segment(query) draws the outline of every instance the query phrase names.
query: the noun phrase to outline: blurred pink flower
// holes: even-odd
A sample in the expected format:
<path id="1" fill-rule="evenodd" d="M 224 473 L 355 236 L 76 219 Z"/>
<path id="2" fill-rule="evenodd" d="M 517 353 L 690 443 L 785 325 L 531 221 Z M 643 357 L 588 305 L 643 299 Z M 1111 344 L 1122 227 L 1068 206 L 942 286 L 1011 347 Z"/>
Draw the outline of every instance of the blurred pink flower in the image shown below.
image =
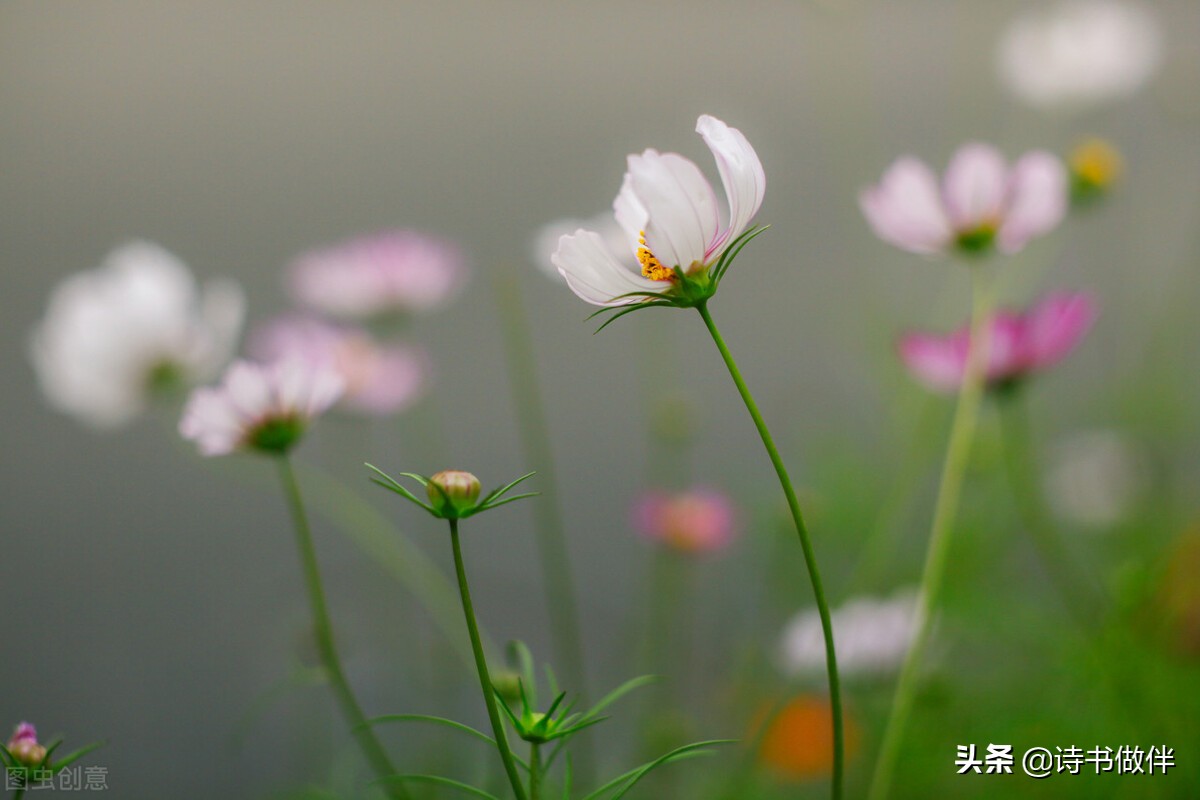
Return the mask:
<path id="1" fill-rule="evenodd" d="M 729 496 L 717 490 L 708 488 L 697 488 L 678 493 L 648 492 L 635 505 L 633 512 L 634 525 L 644 536 L 669 548 L 686 554 L 704 554 L 719 551 L 730 543 L 734 535 L 734 508 Z"/>
<path id="2" fill-rule="evenodd" d="M 335 370 L 293 357 L 267 365 L 238 361 L 228 369 L 219 388 L 200 388 L 193 392 L 185 407 L 178 430 L 184 438 L 195 441 L 202 454 L 207 456 L 224 455 L 239 450 L 249 449 L 279 454 L 285 452 L 297 442 L 310 421 L 324 412 L 340 398 L 345 382 Z"/>
<path id="3" fill-rule="evenodd" d="M 1047 296 L 1025 314 L 998 312 L 991 320 L 990 346 L 985 373 L 989 386 L 1007 384 L 1055 364 L 1072 351 L 1089 331 L 1098 314 L 1094 300 L 1087 294 L 1056 293 Z M 899 350 L 902 360 L 917 378 L 935 391 L 952 392 L 959 388 L 965 372 L 970 335 L 968 326 L 948 335 L 910 334 L 900 339 Z"/>
<path id="4" fill-rule="evenodd" d="M 39 744 L 35 727 L 27 722 L 20 722 L 5 746 L 16 761 L 27 766 L 35 766 L 41 764 L 46 755 L 46 748 Z"/>
<path id="5" fill-rule="evenodd" d="M 706 114 L 698 119 L 696 129 L 714 155 L 726 194 L 728 218 L 722 226 L 715 190 L 694 162 L 676 153 L 661 153 L 652 149 L 628 157 L 628 168 L 614 205 L 615 220 L 623 230 L 625 245 L 641 267 L 640 276 L 626 265 L 627 253 L 614 253 L 601 233 L 581 228 L 560 238 L 552 260 L 571 288 L 581 299 L 599 306 L 616 306 L 646 302 L 646 296 L 623 297 L 630 292 L 670 294 L 677 279 L 674 270 L 677 266 L 686 275 L 698 275 L 719 259 L 731 243 L 746 231 L 762 203 L 765 190 L 765 176 L 757 154 L 741 132 Z"/>
<path id="6" fill-rule="evenodd" d="M 360 319 L 388 313 L 414 313 L 433 309 L 449 301 L 465 283 L 467 272 L 464 258 L 458 247 L 450 242 L 408 230 L 395 230 L 354 239 L 300 256 L 289 268 L 290 289 L 297 302 L 313 311 L 343 319 Z"/>
<path id="7" fill-rule="evenodd" d="M 344 408 L 366 414 L 385 415 L 397 413 L 410 405 L 420 396 L 426 384 L 427 362 L 419 348 L 398 344 L 379 344 L 365 330 L 331 324 L 312 317 L 290 316 L 277 319 L 257 329 L 250 338 L 249 351 L 254 358 L 268 363 L 294 356 L 315 365 L 333 369 L 341 376 L 345 389 L 340 403 Z"/>
<path id="8" fill-rule="evenodd" d="M 1045 151 L 1030 151 L 1010 167 L 998 150 L 987 144 L 973 143 L 962 146 L 952 158 L 939 187 L 935 174 L 926 164 L 912 157 L 901 157 L 887 170 L 879 184 L 863 191 L 859 199 L 861 208 L 874 232 L 882 239 L 902 249 L 921 254 L 944 254 L 953 250 L 977 254 L 995 248 L 1007 254 L 1021 250 L 1031 238 L 1050 232 L 1062 220 L 1068 205 L 1068 183 L 1065 168 L 1057 157 Z"/>

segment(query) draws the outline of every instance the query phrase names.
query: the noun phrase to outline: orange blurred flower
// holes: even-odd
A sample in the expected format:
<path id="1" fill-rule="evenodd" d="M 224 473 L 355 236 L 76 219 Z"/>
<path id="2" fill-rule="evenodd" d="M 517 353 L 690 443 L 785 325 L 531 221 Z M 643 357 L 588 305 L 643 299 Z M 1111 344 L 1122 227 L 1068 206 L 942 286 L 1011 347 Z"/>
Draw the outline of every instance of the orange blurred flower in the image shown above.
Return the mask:
<path id="1" fill-rule="evenodd" d="M 791 699 L 772 717 L 769 710 L 764 710 L 756 719 L 751 729 L 757 731 L 765 724 L 758 753 L 758 761 L 781 777 L 791 780 L 804 780 L 828 775 L 832 771 L 833 754 L 832 711 L 828 698 L 814 694 L 802 694 Z M 852 757 L 858 748 L 860 736 L 853 718 L 845 714 L 845 745 L 847 757 Z"/>

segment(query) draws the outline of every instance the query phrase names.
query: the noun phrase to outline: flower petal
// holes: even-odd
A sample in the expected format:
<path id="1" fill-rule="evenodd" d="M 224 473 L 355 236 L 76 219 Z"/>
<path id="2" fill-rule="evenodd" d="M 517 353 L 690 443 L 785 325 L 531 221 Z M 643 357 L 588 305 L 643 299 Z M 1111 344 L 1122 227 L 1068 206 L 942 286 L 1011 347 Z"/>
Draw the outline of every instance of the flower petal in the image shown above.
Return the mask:
<path id="1" fill-rule="evenodd" d="M 661 292 L 665 284 L 635 275 L 631 270 L 622 265 L 604 245 L 603 238 L 597 233 L 580 229 L 575 234 L 563 236 L 560 240 L 558 249 L 552 257 L 553 262 L 574 292 L 587 302 L 602 306 L 621 306 L 645 301 L 640 297 L 614 298 L 630 292 Z"/>
<path id="2" fill-rule="evenodd" d="M 921 254 L 941 252 L 947 245 L 952 235 L 950 224 L 943 209 L 936 178 L 928 166 L 912 157 L 905 157 L 897 160 L 885 173 L 879 184 L 860 194 L 860 207 L 877 236 L 901 249 Z"/>
<path id="3" fill-rule="evenodd" d="M 728 202 L 729 214 L 728 225 L 710 245 L 705 255 L 705 262 L 709 261 L 725 244 L 737 238 L 747 227 L 761 206 L 765 192 L 765 173 L 756 152 L 742 133 L 710 115 L 702 115 L 698 120 L 696 129 L 711 150 L 716 161 Z"/>
<path id="4" fill-rule="evenodd" d="M 628 170 L 632 192 L 647 212 L 648 218 L 645 229 L 647 245 L 660 262 L 669 267 L 679 266 L 686 270 L 694 263 L 704 263 L 706 251 L 718 234 L 718 211 L 713 189 L 694 162 L 674 153 L 661 154 L 654 150 L 646 150 L 642 155 L 628 157 Z"/>
<path id="5" fill-rule="evenodd" d="M 1025 349 L 1030 368 L 1036 369 L 1050 366 L 1068 355 L 1081 341 L 1093 325 L 1098 315 L 1098 308 L 1093 298 L 1085 293 L 1058 293 L 1047 296 L 1026 315 Z"/>
<path id="6" fill-rule="evenodd" d="M 1010 183 L 1008 209 L 997 236 L 997 246 L 1003 252 L 1012 253 L 1021 250 L 1032 237 L 1047 233 L 1059 224 L 1065 215 L 1068 204 L 1068 182 L 1065 168 L 1057 157 L 1045 151 L 1034 151 L 1021 157 L 1014 168 Z"/>
<path id="7" fill-rule="evenodd" d="M 900 341 L 898 348 L 901 359 L 916 378 L 933 390 L 941 392 L 952 392 L 957 390 L 965 375 L 968 340 L 966 336 L 941 337 L 924 334 L 909 334 Z"/>
<path id="8" fill-rule="evenodd" d="M 1006 162 L 1000 152 L 990 145 L 974 143 L 965 145 L 957 151 L 946 170 L 943 186 L 943 194 L 947 213 L 954 228 L 959 231 L 970 231 L 985 225 L 997 223 L 1001 218 L 1008 187 Z"/>

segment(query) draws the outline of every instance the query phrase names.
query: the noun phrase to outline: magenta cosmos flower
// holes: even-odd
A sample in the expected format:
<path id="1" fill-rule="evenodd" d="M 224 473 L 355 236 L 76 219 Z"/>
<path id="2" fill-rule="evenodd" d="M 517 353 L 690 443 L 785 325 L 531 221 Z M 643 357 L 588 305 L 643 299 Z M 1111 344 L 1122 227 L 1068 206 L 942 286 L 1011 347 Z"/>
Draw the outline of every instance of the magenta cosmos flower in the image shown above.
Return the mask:
<path id="1" fill-rule="evenodd" d="M 1027 152 L 1011 168 L 998 150 L 987 144 L 971 143 L 960 148 L 953 157 L 939 186 L 935 173 L 924 163 L 912 157 L 899 158 L 885 173 L 879 184 L 862 192 L 859 204 L 874 232 L 884 240 L 904 250 L 920 254 L 943 254 L 953 251 L 976 254 L 996 249 L 1004 253 L 1016 253 L 1035 237 L 1049 232 L 1059 224 L 1067 209 L 1068 183 L 1065 169 L 1058 158 L 1046 151 Z"/>
<path id="2" fill-rule="evenodd" d="M 633 515 L 635 527 L 647 538 L 671 549 L 685 554 L 704 554 L 719 551 L 730 543 L 734 535 L 734 507 L 728 496 L 718 490 L 706 488 L 698 488 L 673 494 L 657 491 L 647 493 L 635 505 Z"/>
<path id="3" fill-rule="evenodd" d="M 991 319 L 990 342 L 985 374 L 988 387 L 997 388 L 1018 382 L 1029 374 L 1057 363 L 1076 347 L 1094 323 L 1098 313 L 1094 300 L 1087 294 L 1056 293 L 1048 296 L 1024 314 L 999 312 Z M 970 336 L 969 325 L 947 336 L 911 334 L 904 337 L 898 346 L 901 358 L 912 373 L 932 390 L 943 392 L 957 392 L 965 375 Z"/>
<path id="4" fill-rule="evenodd" d="M 326 249 L 315 250 L 299 257 L 289 269 L 290 290 L 296 301 L 312 311 L 342 319 L 360 319 L 389 314 L 406 314 L 431 310 L 448 302 L 464 284 L 467 275 L 464 258 L 458 247 L 449 242 L 413 231 L 397 230 L 353 239 Z"/>
<path id="5" fill-rule="evenodd" d="M 208 456 L 224 455 L 240 450 L 255 450 L 276 454 L 284 453 L 296 444 L 312 419 L 323 413 L 339 399 L 345 382 L 335 369 L 296 358 L 264 365 L 243 361 L 234 362 L 217 388 L 202 388 L 194 391 L 185 407 L 179 429 L 184 438 L 195 441 L 202 454 Z"/>
<path id="6" fill-rule="evenodd" d="M 266 363 L 294 357 L 316 366 L 333 369 L 342 379 L 345 388 L 339 405 L 347 410 L 373 415 L 389 415 L 403 410 L 419 398 L 426 384 L 427 361 L 420 349 L 400 344 L 379 344 L 363 329 L 334 325 L 311 317 L 290 316 L 277 319 L 259 328 L 251 337 L 249 349 L 253 357 Z"/>
<path id="7" fill-rule="evenodd" d="M 616 221 L 624 233 L 624 243 L 640 268 L 640 274 L 627 267 L 627 254 L 612 251 L 601 233 L 582 229 L 561 237 L 552 261 L 575 294 L 597 306 L 618 306 L 643 303 L 688 307 L 697 305 L 711 296 L 738 244 L 756 232 L 749 225 L 762 204 L 766 178 L 756 153 L 741 132 L 706 114 L 698 119 L 696 129 L 712 152 L 725 190 L 727 215 L 720 212 L 715 190 L 694 162 L 678 154 L 647 149 L 641 155 L 630 155 L 622 187 L 613 204 Z"/>

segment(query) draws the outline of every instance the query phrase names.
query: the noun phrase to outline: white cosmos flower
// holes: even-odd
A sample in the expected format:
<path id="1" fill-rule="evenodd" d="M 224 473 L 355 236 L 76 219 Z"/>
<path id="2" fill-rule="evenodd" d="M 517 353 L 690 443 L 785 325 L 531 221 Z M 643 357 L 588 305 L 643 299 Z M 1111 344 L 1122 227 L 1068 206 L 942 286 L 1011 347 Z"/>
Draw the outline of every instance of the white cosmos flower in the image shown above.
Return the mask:
<path id="1" fill-rule="evenodd" d="M 917 593 L 912 590 L 905 590 L 888 599 L 857 598 L 831 613 L 839 670 L 842 675 L 859 674 L 876 674 L 891 671 L 902 663 L 917 631 Z M 817 611 L 813 609 L 797 614 L 785 627 L 780 643 L 780 666 L 785 673 L 793 676 L 809 672 L 819 672 L 825 668 L 825 647 L 821 622 Z"/>
<path id="2" fill-rule="evenodd" d="M 997 69 L 1002 80 L 1012 93 L 1027 103 L 1039 107 L 1072 110 L 1131 95 L 1144 85 L 1159 67 L 1162 55 L 1162 34 L 1155 16 L 1146 8 L 1117 0 L 1069 0 L 1047 7 L 1039 7 L 1017 18 L 1001 38 L 997 54 Z"/>
<path id="3" fill-rule="evenodd" d="M 599 232 L 582 229 L 561 237 L 552 261 L 574 292 L 584 300 L 598 306 L 619 306 L 646 302 L 648 293 L 684 306 L 711 295 L 720 276 L 709 271 L 748 228 L 763 200 L 766 178 L 755 151 L 741 132 L 706 114 L 698 119 L 696 129 L 713 153 L 726 195 L 727 212 L 722 216 L 714 189 L 694 162 L 676 153 L 661 153 L 652 149 L 628 157 L 628 169 L 614 205 L 615 219 L 625 235 L 625 252 L 613 252 Z M 632 252 L 641 268 L 639 275 L 624 264 Z"/>
<path id="4" fill-rule="evenodd" d="M 109 427 L 126 422 L 143 410 L 154 389 L 178 382 L 193 383 L 212 377 L 232 355 L 243 318 L 244 302 L 240 287 L 229 281 L 212 281 L 200 292 L 192 275 L 180 260 L 157 245 L 137 240 L 113 251 L 99 268 L 76 274 L 54 289 L 45 316 L 33 332 L 30 353 L 42 389 L 53 406 L 94 426 Z"/>
<path id="5" fill-rule="evenodd" d="M 179 427 L 180 435 L 195 442 L 202 454 L 208 456 L 224 455 L 240 450 L 255 450 L 271 453 L 285 453 L 298 441 L 311 420 L 328 410 L 341 396 L 345 385 L 342 377 L 332 365 L 315 363 L 298 357 L 291 358 L 265 365 L 238 360 L 227 370 L 220 387 L 195 389 L 186 404 Z"/>

